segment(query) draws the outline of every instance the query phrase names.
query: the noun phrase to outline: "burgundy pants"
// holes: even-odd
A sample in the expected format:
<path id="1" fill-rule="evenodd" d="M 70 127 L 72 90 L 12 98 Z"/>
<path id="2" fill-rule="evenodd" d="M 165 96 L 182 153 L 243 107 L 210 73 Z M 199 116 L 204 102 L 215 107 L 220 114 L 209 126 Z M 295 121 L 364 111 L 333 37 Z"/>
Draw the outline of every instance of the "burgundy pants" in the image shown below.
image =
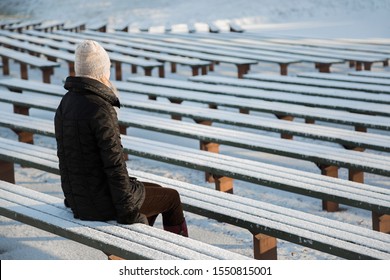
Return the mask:
<path id="1" fill-rule="evenodd" d="M 153 226 L 154 223 L 158 215 L 162 213 L 163 225 L 169 226 L 173 226 L 180 225 L 184 220 L 184 215 L 179 193 L 175 190 L 170 188 L 166 188 L 154 183 L 146 182 L 142 182 L 145 187 L 145 199 L 143 204 L 140 209 L 140 213 L 144 214 L 148 219 L 149 225 Z"/>

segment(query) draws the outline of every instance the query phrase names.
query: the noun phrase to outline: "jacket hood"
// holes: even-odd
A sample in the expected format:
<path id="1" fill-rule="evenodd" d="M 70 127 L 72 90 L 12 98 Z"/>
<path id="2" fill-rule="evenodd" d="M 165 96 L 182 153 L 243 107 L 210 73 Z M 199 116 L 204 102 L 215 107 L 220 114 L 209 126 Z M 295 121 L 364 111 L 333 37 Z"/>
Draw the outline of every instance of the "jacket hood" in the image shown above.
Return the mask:
<path id="1" fill-rule="evenodd" d="M 98 80 L 86 77 L 78 77 L 68 76 L 65 82 L 64 88 L 69 91 L 76 91 L 82 94 L 87 94 L 88 92 L 92 92 L 105 100 L 113 106 L 120 108 L 120 102 L 118 98 L 115 94 L 112 89 L 99 81 Z"/>

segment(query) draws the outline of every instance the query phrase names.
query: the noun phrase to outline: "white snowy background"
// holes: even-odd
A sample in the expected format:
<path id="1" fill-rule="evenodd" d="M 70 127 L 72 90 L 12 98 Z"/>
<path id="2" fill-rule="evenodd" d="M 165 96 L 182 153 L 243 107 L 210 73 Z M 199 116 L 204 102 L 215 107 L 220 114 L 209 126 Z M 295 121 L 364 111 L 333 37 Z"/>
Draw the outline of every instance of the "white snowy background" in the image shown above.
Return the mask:
<path id="1" fill-rule="evenodd" d="M 0 20 L 13 18 L 72 21 L 107 20 L 111 26 L 128 22 L 132 30 L 144 25 L 153 25 L 152 32 L 160 32 L 165 24 L 172 24 L 175 33 L 183 31 L 186 23 L 194 23 L 200 33 L 205 31 L 205 22 L 213 22 L 226 31 L 226 22 L 233 21 L 241 25 L 250 32 L 261 32 L 275 35 L 279 34 L 298 35 L 312 37 L 344 37 L 353 38 L 390 37 L 390 0 L 240 0 L 231 1 L 215 0 L 179 1 L 181 0 L 151 0 L 81 1 L 73 0 L 61 1 L 39 0 L 0 0 Z M 106 259 L 105 255 L 101 252 L 61 238 L 11 220 L 0 217 L 0 260 L 23 259 Z M 321 201 L 235 180 L 235 194 L 292 208 L 367 228 L 371 228 L 371 216 L 369 212 L 341 205 L 341 211 L 336 213 L 326 213 L 321 210 Z M 186 212 L 191 237 L 248 256 L 252 256 L 252 236 L 248 231 Z M 215 186 L 204 182 L 204 173 L 131 156 L 127 166 L 133 169 L 141 170 L 211 188 Z M 16 180 L 18 184 L 62 198 L 59 176 L 33 169 L 16 166 Z M 221 145 L 221 153 L 299 169 L 311 172 L 319 173 L 318 168 L 312 163 Z M 278 240 L 278 259 L 299 259 L 303 260 L 338 259 L 333 256 L 293 244 Z M 198 141 L 131 128 L 127 134 L 198 148 Z M 373 185 L 390 188 L 390 179 L 370 174 L 365 174 L 366 182 Z M 261 72 L 271 74 L 278 74 L 278 66 L 270 64 L 262 63 L 251 68 L 251 73 Z M 221 64 L 212 75 L 236 76 L 235 67 Z M 61 84 L 67 73 L 66 63 L 60 69 L 56 69 L 51 83 Z M 312 65 L 301 64 L 290 67 L 289 76 L 300 72 L 314 71 Z M 56 148 L 54 139 L 36 135 L 35 144 Z M 178 73 L 166 75 L 170 78 L 185 79 L 190 76 L 190 69 L 178 66 Z M 49 119 L 53 119 L 53 113 L 37 110 L 30 110 L 31 115 Z M 345 73 L 352 70 L 346 65 L 338 65 L 332 68 L 333 72 Z M 0 128 L 0 136 L 16 139 L 14 133 L 8 129 Z M 30 73 L 30 79 L 41 80 L 41 73 L 33 69 Z M 390 71 L 388 67 L 374 64 L 372 71 Z M 12 64 L 11 69 L 12 75 L 19 77 L 19 65 Z M 13 111 L 10 105 L 0 103 L 0 110 Z M 278 134 L 247 129 L 249 131 L 279 137 Z M 340 169 L 340 177 L 347 178 L 346 170 Z M 311 141 L 296 136 L 294 141 Z M 154 226 L 161 227 L 160 221 Z M 333 143 L 322 143 L 327 146 Z M 371 131 L 377 133 L 385 132 Z"/>

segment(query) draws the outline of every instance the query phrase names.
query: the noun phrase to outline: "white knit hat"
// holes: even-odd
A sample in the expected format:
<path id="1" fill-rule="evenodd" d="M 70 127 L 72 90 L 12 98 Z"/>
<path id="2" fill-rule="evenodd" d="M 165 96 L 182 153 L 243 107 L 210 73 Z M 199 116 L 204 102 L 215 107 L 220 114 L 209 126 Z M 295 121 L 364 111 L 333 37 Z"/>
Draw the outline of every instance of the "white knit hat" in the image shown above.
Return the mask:
<path id="1" fill-rule="evenodd" d="M 110 69 L 111 63 L 109 57 L 107 53 L 101 45 L 95 41 L 91 40 L 86 40 L 81 43 L 77 46 L 75 53 L 75 72 L 76 76 L 81 76 L 88 77 L 100 80 L 104 77 L 108 80 L 110 76 Z"/>

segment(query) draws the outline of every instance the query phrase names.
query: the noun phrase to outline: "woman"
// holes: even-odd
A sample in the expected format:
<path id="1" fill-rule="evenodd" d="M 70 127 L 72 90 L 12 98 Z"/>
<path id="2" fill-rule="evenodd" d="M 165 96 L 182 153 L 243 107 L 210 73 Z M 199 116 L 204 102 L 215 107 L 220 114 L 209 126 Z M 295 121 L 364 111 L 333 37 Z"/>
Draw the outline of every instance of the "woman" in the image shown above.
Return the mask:
<path id="1" fill-rule="evenodd" d="M 56 137 L 62 188 L 65 198 L 65 204 L 72 209 L 75 218 L 100 221 L 115 220 L 119 223 L 127 224 L 138 223 L 153 225 L 157 216 L 162 213 L 164 229 L 184 236 L 188 236 L 187 228 L 179 195 L 177 191 L 151 183 L 143 183 L 128 174 L 120 137 L 117 114 L 115 108 L 119 109 L 120 103 L 115 90 L 109 80 L 110 76 L 110 60 L 108 54 L 96 41 L 86 40 L 77 47 L 75 54 L 75 77 L 68 77 L 64 86 L 68 91 L 62 99 L 55 116 L 55 133 Z"/>

